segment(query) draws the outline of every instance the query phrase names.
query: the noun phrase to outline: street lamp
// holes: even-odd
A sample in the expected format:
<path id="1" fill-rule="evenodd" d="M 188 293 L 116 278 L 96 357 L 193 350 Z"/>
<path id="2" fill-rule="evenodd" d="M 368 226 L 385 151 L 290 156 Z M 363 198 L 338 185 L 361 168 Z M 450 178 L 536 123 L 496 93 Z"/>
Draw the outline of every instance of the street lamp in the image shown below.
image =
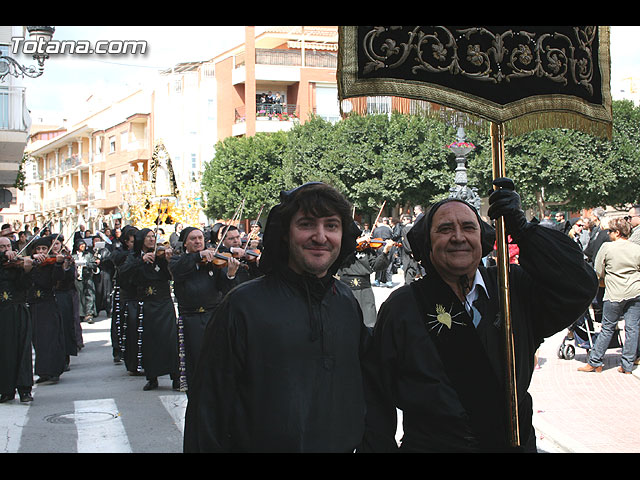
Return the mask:
<path id="1" fill-rule="evenodd" d="M 449 197 L 463 200 L 470 204 L 479 212 L 481 205 L 481 200 L 477 193 L 477 188 L 473 187 L 471 188 L 467 185 L 466 156 L 475 149 L 475 145 L 465 141 L 465 133 L 463 127 L 459 126 L 457 133 L 457 141 L 447 146 L 456 156 L 457 167 L 455 173 L 455 182 L 456 186 L 451 187 Z"/>
<path id="2" fill-rule="evenodd" d="M 5 77 L 9 74 L 17 78 L 27 76 L 32 78 L 36 78 L 42 75 L 44 71 L 44 62 L 50 56 L 46 52 L 46 45 L 51 39 L 56 28 L 52 26 L 27 26 L 26 28 L 29 33 L 29 40 L 37 44 L 37 48 L 33 55 L 33 59 L 37 61 L 38 66 L 26 66 L 20 65 L 14 58 L 7 56 L 0 56 L 0 81 L 4 81 Z"/>

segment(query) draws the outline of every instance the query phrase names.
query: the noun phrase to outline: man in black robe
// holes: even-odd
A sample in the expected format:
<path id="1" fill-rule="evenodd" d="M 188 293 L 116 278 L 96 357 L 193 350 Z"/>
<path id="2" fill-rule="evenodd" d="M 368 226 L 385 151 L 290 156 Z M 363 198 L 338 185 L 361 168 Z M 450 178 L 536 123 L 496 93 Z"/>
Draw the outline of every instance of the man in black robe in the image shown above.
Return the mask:
<path id="1" fill-rule="evenodd" d="M 520 249 L 520 265 L 510 265 L 509 277 L 521 448 L 513 449 L 509 444 L 502 321 L 499 314 L 497 267 L 482 267 L 480 259 L 493 249 L 495 235 L 492 228 L 481 220 L 475 208 L 461 200 L 449 199 L 437 203 L 410 231 L 409 236 L 414 253 L 427 271 L 423 278 L 393 292 L 381 307 L 376 324 L 372 346 L 364 363 L 367 404 L 367 426 L 361 451 L 397 451 L 396 434 L 397 409 L 402 410 L 404 435 L 401 441 L 400 452 L 471 452 L 536 451 L 534 430 L 532 426 L 532 400 L 527 390 L 533 373 L 535 352 L 543 340 L 571 324 L 584 312 L 596 292 L 598 283 L 592 268 L 584 262 L 580 249 L 570 238 L 557 230 L 541 227 L 535 222 L 528 222 L 520 206 L 520 200 L 509 178 L 494 181 L 500 188 L 490 195 L 488 216 L 493 219 L 504 216 L 507 233 L 513 237 Z"/>
<path id="2" fill-rule="evenodd" d="M 237 283 L 242 283 L 258 277 L 262 275 L 258 267 L 259 257 L 259 250 L 251 248 L 251 245 L 243 247 L 239 229 L 232 225 L 228 225 L 223 230 L 221 244 L 219 248 L 219 252 L 226 252 L 231 253 L 234 257 L 239 259 L 242 263 L 236 274 Z"/>
<path id="3" fill-rule="evenodd" d="M 25 257 L 16 262 L 17 253 L 11 249 L 11 241 L 4 236 L 0 240 L 0 391 L 0 404 L 14 399 L 16 389 L 22 402 L 29 402 L 33 400 L 31 393 L 33 382 L 32 359 L 32 328 L 30 316 L 26 301 L 26 293 L 31 284 L 31 275 L 32 263 L 31 258 Z"/>
<path id="4" fill-rule="evenodd" d="M 156 236 L 153 230 L 145 228 L 136 233 L 133 251 L 126 259 L 119 271 L 123 282 L 136 287 L 137 309 L 128 313 L 128 322 L 137 321 L 137 352 L 139 363 L 137 367 L 144 371 L 147 381 L 142 390 L 148 391 L 159 388 L 158 377 L 169 374 L 172 381 L 172 389 L 179 390 L 179 371 L 177 326 L 175 309 L 171 295 L 170 284 L 171 275 L 168 269 L 168 262 L 172 254 L 172 248 L 156 249 Z M 128 342 L 127 349 L 131 348 L 131 342 Z"/>
<path id="5" fill-rule="evenodd" d="M 367 240 L 363 239 L 358 239 L 358 245 L 365 245 L 347 257 L 337 272 L 336 276 L 343 282 L 348 285 L 361 308 L 365 325 L 372 330 L 376 321 L 377 311 L 374 292 L 371 286 L 370 278 L 372 273 L 384 270 L 386 270 L 391 262 L 391 250 L 394 244 L 393 240 L 387 240 L 384 245 L 377 250 L 367 245 Z M 378 254 L 379 250 L 383 251 Z"/>
<path id="6" fill-rule="evenodd" d="M 360 364 L 361 343 L 367 334 L 358 304 L 346 285 L 334 279 L 333 275 L 346 256 L 354 250 L 358 231 L 351 217 L 351 206 L 341 194 L 331 187 L 315 182 L 281 194 L 281 202 L 270 211 L 266 226 L 260 268 L 266 275 L 239 285 L 227 294 L 207 328 L 186 412 L 184 452 L 350 452 L 359 444 L 363 433 L 365 409 Z"/>
<path id="7" fill-rule="evenodd" d="M 227 266 L 218 267 L 213 262 L 215 250 L 205 249 L 204 233 L 199 229 L 194 227 L 187 227 L 181 230 L 179 241 L 185 253 L 171 257 L 169 268 L 172 275 L 175 295 L 178 305 L 178 332 L 180 367 L 180 390 L 188 392 L 188 387 L 192 382 L 192 378 L 201 347 L 204 331 L 224 295 L 237 283 L 236 279 L 239 263 L 235 258 L 229 258 Z"/>

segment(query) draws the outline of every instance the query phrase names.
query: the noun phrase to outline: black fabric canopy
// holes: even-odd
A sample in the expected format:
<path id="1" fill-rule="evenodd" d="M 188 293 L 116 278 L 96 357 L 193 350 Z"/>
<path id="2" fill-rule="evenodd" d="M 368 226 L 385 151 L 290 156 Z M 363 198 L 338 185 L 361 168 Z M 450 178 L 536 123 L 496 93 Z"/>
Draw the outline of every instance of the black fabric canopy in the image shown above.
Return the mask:
<path id="1" fill-rule="evenodd" d="M 516 134 L 540 128 L 557 127 L 574 128 L 610 138 L 612 125 L 610 83 L 609 27 L 581 26 L 340 26 L 339 33 L 338 89 L 340 99 L 368 96 L 393 96 L 430 102 L 472 115 L 486 121 L 505 124 L 508 132 Z"/>

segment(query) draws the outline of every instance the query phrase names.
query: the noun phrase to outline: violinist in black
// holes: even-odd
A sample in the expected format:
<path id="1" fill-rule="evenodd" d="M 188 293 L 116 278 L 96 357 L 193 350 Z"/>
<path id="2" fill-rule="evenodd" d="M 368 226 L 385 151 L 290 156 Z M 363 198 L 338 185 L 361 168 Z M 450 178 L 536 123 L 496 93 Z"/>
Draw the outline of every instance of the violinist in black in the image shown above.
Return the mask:
<path id="1" fill-rule="evenodd" d="M 156 249 L 156 238 L 153 230 L 145 228 L 136 233 L 133 251 L 120 268 L 121 281 L 136 287 L 137 310 L 129 310 L 129 321 L 137 317 L 138 341 L 138 371 L 144 370 L 148 381 L 142 390 L 152 390 L 158 388 L 158 376 L 169 374 L 173 381 L 172 386 L 174 390 L 179 390 L 178 365 L 178 343 L 175 307 L 172 300 L 169 282 L 171 278 L 168 268 L 168 261 L 172 255 L 172 249 L 168 247 Z M 132 345 L 129 341 L 127 348 Z"/>
<path id="2" fill-rule="evenodd" d="M 225 294 L 238 283 L 236 275 L 238 271 L 239 261 L 230 257 L 225 265 L 221 262 L 217 266 L 213 261 L 213 249 L 205 249 L 205 239 L 202 231 L 194 227 L 187 227 L 181 231 L 180 237 L 185 253 L 171 258 L 168 266 L 174 281 L 174 290 L 179 312 L 178 325 L 179 354 L 180 362 L 180 390 L 187 391 L 200 352 L 203 334 L 208 323 Z"/>
<path id="3" fill-rule="evenodd" d="M 391 239 L 384 241 L 380 254 L 367 240 L 371 235 L 360 237 L 357 241 L 359 248 L 347 257 L 336 275 L 340 280 L 348 285 L 362 309 L 365 326 L 374 328 L 377 314 L 375 299 L 370 280 L 372 273 L 386 270 L 391 262 L 391 256 L 390 252 L 395 243 Z"/>
<path id="4" fill-rule="evenodd" d="M 33 383 L 32 354 L 32 329 L 29 311 L 26 302 L 26 294 L 31 282 L 32 260 L 28 257 L 18 258 L 16 252 L 11 249 L 11 241 L 5 237 L 0 237 L 0 390 L 0 403 L 14 400 L 16 388 L 22 402 L 32 401 L 31 391 Z"/>
<path id="5" fill-rule="evenodd" d="M 33 327 L 33 345 L 35 352 L 35 372 L 39 377 L 36 383 L 49 382 L 57 382 L 65 367 L 65 348 L 63 320 L 55 300 L 54 289 L 55 285 L 64 278 L 63 264 L 64 256 L 59 254 L 54 257 L 48 255 L 54 237 L 48 236 L 39 239 L 33 243 L 34 254 L 33 259 L 36 264 L 31 273 L 32 277 L 32 285 L 28 292 L 27 301 L 30 311 Z"/>
<path id="6" fill-rule="evenodd" d="M 240 232 L 237 227 L 230 225 L 224 229 L 219 251 L 230 253 L 241 262 L 238 270 L 236 276 L 238 283 L 243 283 L 247 281 L 263 275 L 258 267 L 260 252 L 257 248 L 258 241 L 251 241 L 249 245 L 242 246 L 242 242 Z"/>

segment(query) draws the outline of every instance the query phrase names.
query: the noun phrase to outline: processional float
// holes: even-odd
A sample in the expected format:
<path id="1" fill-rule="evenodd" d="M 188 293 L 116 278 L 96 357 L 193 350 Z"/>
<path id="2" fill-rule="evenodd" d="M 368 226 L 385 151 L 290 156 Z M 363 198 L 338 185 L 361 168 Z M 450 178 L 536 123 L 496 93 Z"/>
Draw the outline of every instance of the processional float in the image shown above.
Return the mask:
<path id="1" fill-rule="evenodd" d="M 574 129 L 610 139 L 612 134 L 612 119 L 610 85 L 609 26 L 340 26 L 339 30 L 338 93 L 341 109 L 365 113 L 366 97 L 389 96 L 408 102 L 422 114 L 437 116 L 462 115 L 466 122 L 465 126 L 488 131 L 491 137 L 493 179 L 505 176 L 504 142 L 507 135 L 513 136 L 539 129 L 556 127 Z M 496 220 L 500 309 L 503 323 L 509 432 L 511 446 L 519 446 L 518 409 L 509 292 L 509 258 L 503 217 Z"/>

